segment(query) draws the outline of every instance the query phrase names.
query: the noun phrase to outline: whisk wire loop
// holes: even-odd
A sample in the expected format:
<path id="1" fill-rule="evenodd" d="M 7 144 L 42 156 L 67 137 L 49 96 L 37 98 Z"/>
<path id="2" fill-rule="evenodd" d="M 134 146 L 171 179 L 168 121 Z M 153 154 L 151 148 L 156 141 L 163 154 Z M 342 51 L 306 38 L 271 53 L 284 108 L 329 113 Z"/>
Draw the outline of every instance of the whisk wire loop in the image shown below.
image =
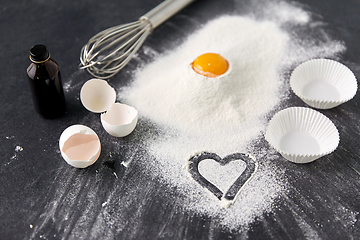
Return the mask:
<path id="1" fill-rule="evenodd" d="M 80 68 L 85 69 L 92 75 L 97 78 L 103 79 L 110 78 L 123 68 L 130 60 L 140 47 L 152 30 L 151 23 L 146 18 L 142 18 L 135 22 L 113 27 L 102 31 L 92 37 L 86 45 L 81 49 L 80 61 L 83 66 Z"/>
<path id="2" fill-rule="evenodd" d="M 125 66 L 139 49 L 147 37 L 153 30 L 157 26 L 188 4 L 194 0 L 166 0 L 146 14 L 137 21 L 108 28 L 100 32 L 89 39 L 88 43 L 82 47 L 80 55 L 80 64 L 82 65 L 81 69 L 85 69 L 96 78 L 105 79 L 112 77 Z"/>

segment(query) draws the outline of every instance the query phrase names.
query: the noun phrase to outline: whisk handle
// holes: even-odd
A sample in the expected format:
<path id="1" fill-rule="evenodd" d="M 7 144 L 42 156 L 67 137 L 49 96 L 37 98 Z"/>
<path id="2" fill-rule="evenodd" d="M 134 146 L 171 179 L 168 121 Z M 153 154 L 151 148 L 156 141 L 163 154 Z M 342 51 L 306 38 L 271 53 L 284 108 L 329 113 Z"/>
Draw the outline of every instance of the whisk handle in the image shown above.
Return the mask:
<path id="1" fill-rule="evenodd" d="M 194 1 L 195 0 L 166 0 L 160 4 L 156 7 L 154 8 L 143 16 L 149 20 L 151 24 L 153 29 L 160 25 L 162 23 L 169 18 L 182 9 L 190 3 Z"/>

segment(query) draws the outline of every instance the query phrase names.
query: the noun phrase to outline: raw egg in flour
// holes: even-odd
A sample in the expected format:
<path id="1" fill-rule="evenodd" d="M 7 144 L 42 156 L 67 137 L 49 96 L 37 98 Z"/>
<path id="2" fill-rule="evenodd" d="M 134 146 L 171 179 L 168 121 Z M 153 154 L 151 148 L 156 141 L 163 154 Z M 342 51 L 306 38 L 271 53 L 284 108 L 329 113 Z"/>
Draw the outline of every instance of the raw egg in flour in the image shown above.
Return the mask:
<path id="1" fill-rule="evenodd" d="M 210 77 L 212 78 L 217 77 L 223 74 L 228 71 L 229 65 L 229 64 L 227 60 L 219 54 L 215 53 L 206 53 L 197 57 L 192 63 L 192 69 L 199 74 L 204 75 L 202 76 Z"/>
<path id="2" fill-rule="evenodd" d="M 79 168 L 85 168 L 93 164 L 98 158 L 100 154 L 101 148 L 100 140 L 95 132 L 90 128 L 86 126 L 82 125 L 72 125 L 64 130 L 61 135 L 59 141 L 59 146 L 61 154 L 65 161 L 72 166 Z"/>

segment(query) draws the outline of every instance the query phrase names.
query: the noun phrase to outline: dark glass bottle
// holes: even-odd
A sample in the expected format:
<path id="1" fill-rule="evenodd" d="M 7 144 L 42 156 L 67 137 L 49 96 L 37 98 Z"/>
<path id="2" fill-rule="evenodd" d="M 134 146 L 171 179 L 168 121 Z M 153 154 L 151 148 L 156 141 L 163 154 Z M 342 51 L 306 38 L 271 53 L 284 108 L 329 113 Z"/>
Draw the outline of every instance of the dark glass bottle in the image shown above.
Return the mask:
<path id="1" fill-rule="evenodd" d="M 33 103 L 36 111 L 40 115 L 45 118 L 54 118 L 59 117 L 65 113 L 66 109 L 65 99 L 63 89 L 59 66 L 55 61 L 50 58 L 50 54 L 47 49 L 44 45 L 34 45 L 30 50 L 30 56 L 31 64 L 28 66 L 27 71 L 28 80 L 32 94 Z"/>

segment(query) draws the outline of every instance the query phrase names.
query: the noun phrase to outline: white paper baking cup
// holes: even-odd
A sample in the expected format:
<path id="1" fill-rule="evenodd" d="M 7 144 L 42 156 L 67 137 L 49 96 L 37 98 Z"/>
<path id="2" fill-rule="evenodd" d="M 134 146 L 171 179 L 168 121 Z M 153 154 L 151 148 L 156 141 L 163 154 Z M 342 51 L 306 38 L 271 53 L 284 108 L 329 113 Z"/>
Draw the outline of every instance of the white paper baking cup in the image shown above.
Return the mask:
<path id="1" fill-rule="evenodd" d="M 265 138 L 273 148 L 277 150 L 285 159 L 297 163 L 306 163 L 311 162 L 334 151 L 337 147 L 339 143 L 339 134 L 337 129 L 330 119 L 329 119 L 324 115 L 312 109 L 303 107 L 292 107 L 280 111 L 272 117 L 268 125 Z"/>
<path id="2" fill-rule="evenodd" d="M 320 109 L 330 109 L 348 101 L 354 97 L 357 91 L 357 81 L 355 76 L 349 68 L 342 64 L 333 60 L 325 59 L 313 59 L 299 65 L 292 73 L 290 79 L 290 85 L 293 92 L 307 104 L 312 107 Z"/>

